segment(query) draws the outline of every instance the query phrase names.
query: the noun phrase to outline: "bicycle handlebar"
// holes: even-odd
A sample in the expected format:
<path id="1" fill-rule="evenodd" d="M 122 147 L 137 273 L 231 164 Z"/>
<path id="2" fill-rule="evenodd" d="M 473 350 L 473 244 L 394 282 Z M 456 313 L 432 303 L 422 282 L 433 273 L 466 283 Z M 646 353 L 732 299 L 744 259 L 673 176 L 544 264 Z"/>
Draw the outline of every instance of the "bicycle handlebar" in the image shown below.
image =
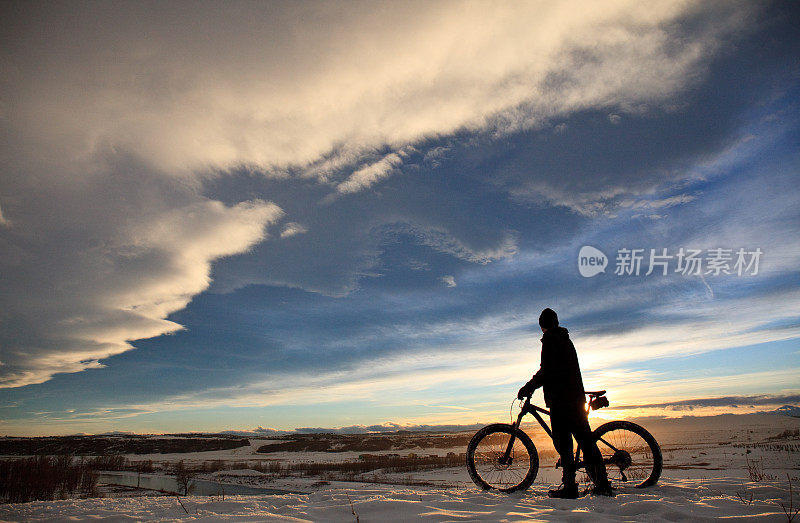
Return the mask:
<path id="1" fill-rule="evenodd" d="M 597 410 L 609 406 L 609 400 L 605 397 L 606 389 L 601 391 L 585 391 L 584 394 L 588 396 L 588 400 L 586 403 L 586 409 L 587 413 L 592 410 Z M 532 391 L 530 394 L 522 398 L 517 398 L 523 401 L 523 413 L 526 406 L 530 406 L 533 393 Z M 534 404 L 534 408 L 537 408 Z"/>
<path id="2" fill-rule="evenodd" d="M 599 397 L 605 395 L 607 391 L 606 390 L 603 390 L 599 391 L 585 391 L 584 394 L 589 396 L 590 398 L 593 397 Z M 529 394 L 523 398 L 518 398 L 520 399 L 524 399 L 528 402 L 532 397 L 535 391 Z"/>

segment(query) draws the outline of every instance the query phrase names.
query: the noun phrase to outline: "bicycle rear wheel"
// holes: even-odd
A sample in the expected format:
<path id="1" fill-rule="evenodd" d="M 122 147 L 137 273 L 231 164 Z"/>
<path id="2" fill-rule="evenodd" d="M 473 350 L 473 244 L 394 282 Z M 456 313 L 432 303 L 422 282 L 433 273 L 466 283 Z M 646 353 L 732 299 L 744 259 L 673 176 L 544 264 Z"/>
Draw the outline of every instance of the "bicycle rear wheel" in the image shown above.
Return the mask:
<path id="1" fill-rule="evenodd" d="M 598 427 L 593 433 L 605 464 L 609 480 L 613 488 L 628 487 L 642 488 L 655 485 L 660 477 L 663 465 L 663 460 L 660 447 L 653 436 L 641 426 L 627 421 L 612 421 Z"/>
<path id="2" fill-rule="evenodd" d="M 535 446 L 529 437 L 523 431 L 508 424 L 493 424 L 480 429 L 473 437 L 467 447 L 466 460 L 469 473 L 473 481 L 484 490 L 492 489 L 508 493 L 528 489 L 535 479 L 539 468 L 538 456 Z M 508 461 L 503 462 L 512 434 L 515 438 Z"/>

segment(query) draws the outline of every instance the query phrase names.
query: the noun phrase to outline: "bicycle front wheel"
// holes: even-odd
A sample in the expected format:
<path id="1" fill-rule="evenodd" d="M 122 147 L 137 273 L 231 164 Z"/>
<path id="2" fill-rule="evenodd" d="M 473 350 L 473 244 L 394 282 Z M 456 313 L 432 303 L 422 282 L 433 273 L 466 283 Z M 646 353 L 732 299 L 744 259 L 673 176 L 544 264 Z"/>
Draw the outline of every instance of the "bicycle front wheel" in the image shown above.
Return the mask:
<path id="1" fill-rule="evenodd" d="M 467 447 L 466 460 L 469 473 L 473 481 L 484 490 L 492 489 L 507 493 L 528 489 L 537 476 L 539 464 L 537 451 L 531 439 L 523 431 L 508 424 L 493 424 L 480 429 L 473 437 Z M 510 453 L 506 454 L 513 434 L 514 438 Z"/>
<path id="2" fill-rule="evenodd" d="M 655 485 L 660 477 L 663 465 L 663 460 L 660 447 L 653 436 L 646 430 L 637 424 L 625 421 L 612 421 L 598 427 L 593 433 L 605 464 L 609 480 L 613 488 L 628 487 L 642 488 Z"/>

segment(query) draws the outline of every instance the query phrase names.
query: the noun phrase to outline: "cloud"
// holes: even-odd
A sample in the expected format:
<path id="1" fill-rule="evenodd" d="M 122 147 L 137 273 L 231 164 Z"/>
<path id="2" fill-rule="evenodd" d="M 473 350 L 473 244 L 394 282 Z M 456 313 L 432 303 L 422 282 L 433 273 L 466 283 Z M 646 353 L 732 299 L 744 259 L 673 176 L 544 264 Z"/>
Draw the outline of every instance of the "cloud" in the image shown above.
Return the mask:
<path id="1" fill-rule="evenodd" d="M 451 148 L 446 146 L 438 146 L 431 149 L 426 152 L 423 159 L 423 163 L 429 166 L 434 169 L 440 166 L 442 162 L 447 156 Z"/>
<path id="2" fill-rule="evenodd" d="M 256 199 L 229 206 L 202 197 L 185 185 L 128 165 L 120 165 L 118 171 L 85 181 L 57 177 L 41 187 L 23 177 L 16 178 L 17 207 L 15 213 L 18 226 L 0 230 L 0 270 L 4 275 L 0 343 L 3 349 L 0 368 L 0 387 L 17 387 L 44 382 L 57 373 L 101 368 L 100 360 L 132 349 L 129 341 L 177 331 L 181 326 L 165 318 L 186 306 L 193 296 L 209 287 L 212 262 L 224 256 L 241 253 L 265 238 L 266 225 L 279 219 L 283 213 L 276 205 Z"/>
<path id="3" fill-rule="evenodd" d="M 394 169 L 402 163 L 402 158 L 400 154 L 392 153 L 387 155 L 377 162 L 371 164 L 361 168 L 348 177 L 345 181 L 338 184 L 336 188 L 338 192 L 343 194 L 355 192 L 365 189 L 374 184 L 381 179 L 389 176 Z"/>
<path id="4" fill-rule="evenodd" d="M 454 276 L 450 275 L 445 275 L 440 278 L 441 281 L 448 287 L 456 287 L 456 284 Z"/>
<path id="5" fill-rule="evenodd" d="M 508 232 L 491 246 L 481 247 L 468 245 L 448 231 L 435 227 L 422 227 L 410 225 L 397 225 L 389 228 L 397 233 L 408 234 L 421 244 L 428 246 L 438 251 L 472 263 L 483 264 L 513 256 L 518 250 L 515 235 Z"/>
<path id="6" fill-rule="evenodd" d="M 636 404 L 620 406 L 613 406 L 617 410 L 621 410 L 651 408 L 657 408 L 662 409 L 666 408 L 719 407 L 757 406 L 772 405 L 795 404 L 800 403 L 800 395 L 795 394 L 793 395 L 761 395 L 739 396 L 726 396 L 706 398 L 698 398 L 666 402 L 658 403 Z"/>
<path id="7" fill-rule="evenodd" d="M 353 332 L 353 337 L 370 346 L 369 355 L 350 355 L 350 339 L 340 336 L 323 346 L 318 355 L 311 357 L 307 351 L 302 354 L 303 365 L 295 368 L 266 370 L 260 377 L 249 373 L 247 381 L 162 397 L 151 403 L 127 404 L 129 408 L 144 412 L 240 407 L 265 407 L 296 404 L 324 389 L 325 394 L 315 400 L 333 405 L 344 402 L 381 402 L 388 396 L 404 406 L 417 401 L 429 406 L 432 398 L 443 393 L 449 398 L 466 383 L 503 402 L 510 389 L 527 379 L 538 364 L 537 340 L 531 331 L 540 311 L 529 309 L 495 317 L 441 317 L 428 307 L 429 321 L 399 322 L 406 315 L 394 300 L 391 314 L 394 319 L 389 328 L 378 325 Z M 696 321 L 664 324 L 655 316 L 652 323 L 601 335 L 591 333 L 591 328 L 573 330 L 587 386 L 614 389 L 615 404 L 658 403 L 668 399 L 681 402 L 687 394 L 728 395 L 734 393 L 794 387 L 798 368 L 747 373 L 736 370 L 716 376 L 691 376 L 675 379 L 650 371 L 632 370 L 633 365 L 756 343 L 799 338 L 799 328 L 759 330 L 774 317 L 782 317 L 796 308 L 797 298 L 791 295 L 717 305 L 711 304 L 696 313 Z M 430 419 L 475 419 L 483 410 L 455 413 L 447 406 L 431 406 Z M 567 326 L 584 326 L 584 322 L 572 323 L 570 318 L 581 313 L 579 306 L 564 306 L 571 314 L 563 320 Z M 378 339 L 392 345 L 403 343 L 404 351 L 387 352 L 378 345 Z M 735 329 L 718 321 L 719 314 L 729 318 Z M 767 303 L 786 303 L 780 311 L 768 308 Z M 586 302 L 585 296 L 578 292 L 571 299 Z M 452 339 L 452 343 L 436 344 L 438 339 Z M 341 330 L 344 323 L 337 315 L 337 330 Z M 347 349 L 326 356 L 338 346 Z M 671 306 L 679 306 L 678 300 L 666 307 L 669 316 Z M 416 308 L 420 300 L 411 299 Z M 497 409 L 497 399 L 491 408 Z"/>
<path id="8" fill-rule="evenodd" d="M 257 428 L 250 430 L 239 430 L 233 429 L 220 431 L 220 434 L 227 434 L 240 436 L 261 437 L 268 437 L 281 436 L 291 434 L 292 431 L 280 430 L 258 426 Z"/>
<path id="9" fill-rule="evenodd" d="M 795 403 L 800 391 L 796 386 L 798 367 L 788 367 L 784 369 L 755 372 L 720 373 L 706 374 L 694 373 L 687 377 L 675 378 L 646 372 L 642 379 L 634 375 L 634 379 L 627 381 L 625 387 L 613 392 L 611 410 L 627 415 L 663 414 L 672 411 L 679 412 L 689 410 L 702 413 L 718 413 L 731 412 L 731 409 L 768 407 L 774 409 L 787 403 Z"/>
<path id="10" fill-rule="evenodd" d="M 4 99 L 14 98 L 14 111 L 5 111 L 7 124 L 31 146 L 47 146 L 48 157 L 93 164 L 97 155 L 110 151 L 125 151 L 158 170 L 177 174 L 251 164 L 267 170 L 314 164 L 323 158 L 357 159 L 360 153 L 387 146 L 392 149 L 464 129 L 488 128 L 501 133 L 532 127 L 556 116 L 592 107 L 627 108 L 664 103 L 694 80 L 698 69 L 724 38 L 747 20 L 748 4 L 715 3 L 705 6 L 659 2 L 645 6 L 633 1 L 615 1 L 599 7 L 589 2 L 546 5 L 531 3 L 492 6 L 440 3 L 356 3 L 345 6 L 329 4 L 300 7 L 275 2 L 266 8 L 243 4 L 224 10 L 210 4 L 185 8 L 119 3 L 65 7 L 26 5 L 5 17 L 6 34 L 14 35 L 15 46 L 4 46 Z M 345 192 L 370 183 L 385 170 L 368 168 L 342 187 Z M 704 19 L 703 33 L 681 34 L 678 22 L 693 15 Z"/>
<path id="11" fill-rule="evenodd" d="M 630 218 L 644 218 L 652 220 L 656 220 L 663 219 L 667 217 L 667 215 L 649 214 L 648 215 L 642 214 L 635 214 L 630 216 L 632 217 Z"/>
<path id="12" fill-rule="evenodd" d="M 294 222 L 290 222 L 285 224 L 280 236 L 283 239 L 291 237 L 300 234 L 306 233 L 309 230 L 301 224 Z"/>
<path id="13" fill-rule="evenodd" d="M 697 195 L 687 194 L 679 194 L 677 195 L 650 200 L 626 200 L 619 202 L 618 207 L 622 208 L 643 209 L 657 209 L 673 207 L 679 205 L 690 202 L 696 199 Z"/>
<path id="14" fill-rule="evenodd" d="M 524 188 L 513 190 L 512 193 L 519 198 L 543 198 L 551 204 L 563 206 L 580 215 L 592 218 L 603 216 L 612 218 L 617 216 L 619 212 L 626 210 L 647 210 L 666 209 L 687 203 L 695 200 L 697 195 L 685 193 L 654 199 L 643 199 L 649 193 L 662 193 L 665 188 L 675 186 L 675 182 L 671 180 L 665 183 L 655 184 L 645 190 L 635 187 L 611 186 L 595 191 L 574 192 L 569 188 L 553 186 L 545 182 L 531 182 Z M 653 219 L 665 218 L 664 215 L 641 213 L 633 217 L 645 217 Z"/>

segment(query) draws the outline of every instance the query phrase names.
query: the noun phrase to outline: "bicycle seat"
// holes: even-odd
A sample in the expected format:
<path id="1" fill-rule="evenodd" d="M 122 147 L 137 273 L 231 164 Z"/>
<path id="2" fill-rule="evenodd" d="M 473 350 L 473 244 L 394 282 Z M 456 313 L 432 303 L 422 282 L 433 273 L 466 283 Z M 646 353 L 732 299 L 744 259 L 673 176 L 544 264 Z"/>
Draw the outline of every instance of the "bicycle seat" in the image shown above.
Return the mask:
<path id="1" fill-rule="evenodd" d="M 606 392 L 606 390 L 601 390 L 603 391 L 587 391 L 584 393 L 588 395 L 591 397 L 596 397 L 603 396 Z"/>

